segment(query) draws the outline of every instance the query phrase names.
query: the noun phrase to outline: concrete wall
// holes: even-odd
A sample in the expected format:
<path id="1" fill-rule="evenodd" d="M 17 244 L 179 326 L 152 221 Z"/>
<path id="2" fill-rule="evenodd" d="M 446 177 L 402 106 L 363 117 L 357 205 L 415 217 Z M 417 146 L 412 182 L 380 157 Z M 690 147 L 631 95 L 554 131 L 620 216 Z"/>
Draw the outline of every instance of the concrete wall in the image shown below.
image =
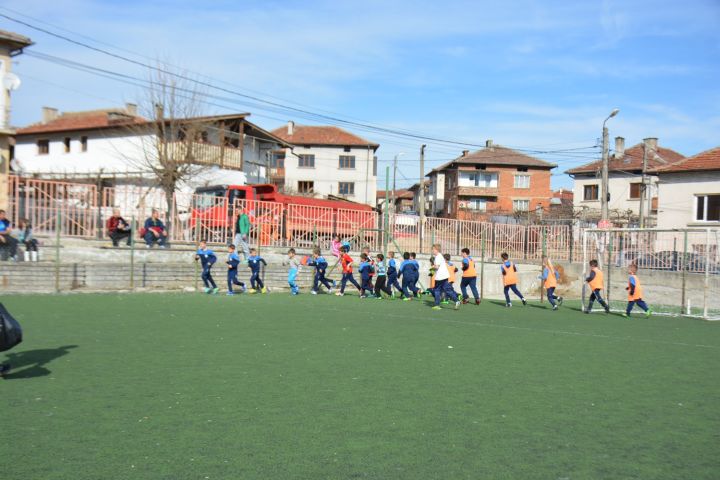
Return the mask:
<path id="1" fill-rule="evenodd" d="M 685 173 L 662 174 L 659 182 L 658 228 L 714 227 L 719 226 L 720 222 L 700 222 L 696 220 L 696 194 L 720 194 L 720 172 L 689 172 Z"/>
<path id="2" fill-rule="evenodd" d="M 354 194 L 347 196 L 350 200 L 376 206 L 377 176 L 374 171 L 374 152 L 372 148 L 362 147 L 352 147 L 348 153 L 343 147 L 303 146 L 296 146 L 293 150 L 287 149 L 285 160 L 285 187 L 290 191 L 298 191 L 298 181 L 314 181 L 314 192 L 322 196 L 333 195 L 339 195 L 339 182 L 354 182 Z M 339 169 L 339 157 L 344 155 L 355 156 L 355 169 Z M 315 155 L 315 167 L 299 167 L 298 155 L 302 154 Z"/>

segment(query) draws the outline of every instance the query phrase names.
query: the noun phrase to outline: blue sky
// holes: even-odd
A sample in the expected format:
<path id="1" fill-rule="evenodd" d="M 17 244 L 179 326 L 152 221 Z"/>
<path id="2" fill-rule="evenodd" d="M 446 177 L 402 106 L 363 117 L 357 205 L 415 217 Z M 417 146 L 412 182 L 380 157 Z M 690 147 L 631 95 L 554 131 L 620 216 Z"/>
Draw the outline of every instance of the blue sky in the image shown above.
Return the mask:
<path id="1" fill-rule="evenodd" d="M 226 88 L 262 96 L 379 125 L 477 144 L 489 138 L 502 145 L 540 151 L 592 147 L 600 136 L 603 118 L 616 106 L 622 112 L 610 122 L 610 136 L 624 136 L 629 147 L 645 137 L 659 137 L 660 144 L 689 155 L 720 145 L 720 2 L 716 0 L 658 1 L 575 1 L 444 2 L 232 1 L 156 1 L 6 0 L 0 12 L 46 27 L 88 42 L 101 42 L 124 49 L 116 52 L 146 61 L 135 54 L 161 59 L 201 75 Z M 23 125 L 39 120 L 41 106 L 46 105 L 69 111 L 116 106 L 138 99 L 143 93 L 135 87 L 70 69 L 25 55 L 16 58 L 15 71 L 24 82 L 13 98 L 13 124 Z M 1 18 L 0 27 L 28 35 L 36 42 L 33 50 L 145 78 L 142 68 L 74 45 Z M 401 151 L 399 185 L 407 185 L 419 178 L 419 140 L 355 131 L 382 146 L 378 152 L 382 167 Z M 271 130 L 290 118 L 299 123 L 314 123 L 288 112 L 267 111 L 237 98 L 221 107 L 207 106 L 208 113 L 249 110 L 257 124 Z M 536 155 L 559 164 L 553 179 L 553 187 L 569 187 L 572 181 L 562 172 L 599 154 L 592 152 Z M 428 169 L 460 154 L 464 146 L 430 143 L 426 154 Z"/>

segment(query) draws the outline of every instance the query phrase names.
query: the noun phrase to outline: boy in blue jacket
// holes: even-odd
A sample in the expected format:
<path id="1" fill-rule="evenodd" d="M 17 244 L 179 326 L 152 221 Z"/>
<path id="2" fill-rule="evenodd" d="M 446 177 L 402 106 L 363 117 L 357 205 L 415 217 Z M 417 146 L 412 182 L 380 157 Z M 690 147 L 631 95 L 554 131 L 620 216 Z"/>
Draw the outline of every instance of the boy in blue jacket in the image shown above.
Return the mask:
<path id="1" fill-rule="evenodd" d="M 257 250 L 253 247 L 250 251 L 250 255 L 248 258 L 248 265 L 251 271 L 251 276 L 250 280 L 251 286 L 249 293 L 256 293 L 258 289 L 263 293 L 266 293 L 267 291 L 261 278 L 260 275 L 261 264 L 266 266 L 267 264 L 265 260 L 261 256 L 257 255 Z"/>
<path id="2" fill-rule="evenodd" d="M 307 266 L 314 266 L 316 270 L 315 272 L 311 294 L 316 295 L 318 292 L 319 285 L 323 285 L 328 289 L 328 293 L 333 294 L 333 286 L 325 276 L 326 271 L 328 267 L 328 263 L 321 254 L 321 250 L 318 248 L 314 248 L 311 260 L 307 262 Z"/>
<path id="3" fill-rule="evenodd" d="M 396 296 L 392 290 L 393 286 L 398 292 L 402 293 L 402 288 L 398 281 L 398 265 L 395 259 L 395 251 L 388 251 L 387 270 L 387 286 L 390 293 L 393 298 Z"/>
<path id="4" fill-rule="evenodd" d="M 233 286 L 234 285 L 240 286 L 242 291 L 246 290 L 244 283 L 239 281 L 237 277 L 238 273 L 238 266 L 240 262 L 240 259 L 237 253 L 234 244 L 228 244 L 228 259 L 226 263 L 228 265 L 227 278 L 227 286 L 228 288 L 227 295 L 234 295 Z"/>
<path id="5" fill-rule="evenodd" d="M 205 286 L 204 291 L 207 293 L 217 294 L 219 290 L 211 274 L 211 268 L 216 263 L 217 258 L 213 251 L 207 248 L 207 245 L 205 241 L 201 241 L 198 245 L 198 250 L 196 251 L 195 260 L 201 262 L 202 268 L 202 272 L 201 277 Z"/>
<path id="6" fill-rule="evenodd" d="M 418 289 L 416 285 L 419 275 L 419 265 L 417 260 L 411 258 L 411 254 L 408 252 L 403 253 L 403 261 L 401 264 L 399 272 L 402 278 L 402 284 L 403 300 L 407 301 L 411 300 L 411 291 L 413 296 L 417 296 Z"/>
<path id="7" fill-rule="evenodd" d="M 361 287 L 360 298 L 366 298 L 373 295 L 373 286 L 371 280 L 371 275 L 373 272 L 373 267 L 371 261 L 366 253 L 362 253 L 360 257 L 361 261 L 359 265 L 358 270 L 361 276 Z M 369 291 L 369 295 L 365 293 Z"/>

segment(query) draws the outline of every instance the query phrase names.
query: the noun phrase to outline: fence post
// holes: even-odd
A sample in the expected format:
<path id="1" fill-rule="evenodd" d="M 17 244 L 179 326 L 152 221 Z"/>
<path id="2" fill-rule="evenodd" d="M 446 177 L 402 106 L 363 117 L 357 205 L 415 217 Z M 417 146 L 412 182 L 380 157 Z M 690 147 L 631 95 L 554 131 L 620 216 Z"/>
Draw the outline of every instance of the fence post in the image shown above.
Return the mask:
<path id="1" fill-rule="evenodd" d="M 544 266 L 541 259 L 540 271 L 541 277 L 539 284 L 539 299 L 541 304 L 544 302 L 543 297 L 543 286 L 542 275 L 544 270 Z M 547 235 L 547 231 L 545 227 L 543 227 L 542 232 L 542 247 L 541 245 L 542 253 L 542 257 L 545 257 L 547 254 L 546 239 Z"/>
<path id="2" fill-rule="evenodd" d="M 386 168 L 386 176 L 385 174 L 386 181 L 385 190 L 384 221 L 384 226 L 382 234 L 383 246 L 383 253 L 384 257 L 387 257 L 388 234 L 389 226 L 389 208 L 390 208 L 388 200 L 389 198 L 389 175 L 390 169 L 389 164 Z"/>
<path id="3" fill-rule="evenodd" d="M 195 283 L 194 288 L 196 292 L 199 288 L 198 278 L 199 276 L 199 268 L 197 260 L 194 262 L 195 268 L 194 267 L 195 272 L 194 273 Z M 195 243 L 199 242 L 199 218 L 195 220 Z M 247 241 L 251 240 L 248 237 Z"/>
<path id="4" fill-rule="evenodd" d="M 60 239 L 61 217 L 61 213 L 59 209 L 57 213 L 56 224 L 55 249 L 55 289 L 56 293 L 60 293 Z"/>
<path id="5" fill-rule="evenodd" d="M 457 220 L 456 223 L 456 250 L 455 255 L 459 255 L 460 253 L 461 248 L 462 248 L 460 244 L 461 238 L 461 224 L 462 220 Z"/>
<path id="6" fill-rule="evenodd" d="M 607 293 L 607 302 L 608 306 L 610 305 L 611 289 L 611 273 L 612 263 L 613 241 L 613 234 L 610 232 L 608 232 L 609 238 L 608 244 L 607 259 L 607 285 L 606 289 Z"/>
<path id="7" fill-rule="evenodd" d="M 705 260 L 705 276 L 704 280 L 703 309 L 703 317 L 706 318 L 708 317 L 708 302 L 709 284 L 710 262 L 710 244 L 711 232 L 709 228 L 706 231 Z"/>
<path id="8" fill-rule="evenodd" d="M 686 283 L 687 263 L 686 265 L 688 242 L 688 233 L 686 229 L 684 232 L 683 246 L 682 261 L 682 274 L 681 297 L 680 314 L 682 315 L 685 310 L 686 300 Z"/>
<path id="9" fill-rule="evenodd" d="M 482 302 L 484 295 L 484 278 L 485 256 L 485 252 L 486 240 L 483 235 L 481 242 L 481 254 L 480 277 L 480 298 Z"/>
<path id="10" fill-rule="evenodd" d="M 131 291 L 134 291 L 134 257 L 135 241 L 136 221 L 134 213 L 131 217 L 130 236 L 130 287 Z"/>

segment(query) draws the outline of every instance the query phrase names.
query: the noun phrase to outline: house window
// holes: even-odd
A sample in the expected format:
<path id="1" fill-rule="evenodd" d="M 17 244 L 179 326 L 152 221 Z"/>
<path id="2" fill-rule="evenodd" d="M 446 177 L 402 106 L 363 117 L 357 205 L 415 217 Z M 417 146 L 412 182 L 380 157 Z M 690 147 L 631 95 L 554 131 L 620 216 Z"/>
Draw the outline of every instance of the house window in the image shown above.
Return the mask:
<path id="1" fill-rule="evenodd" d="M 298 167 L 303 168 L 315 168 L 315 154 L 300 154 L 298 157 Z"/>
<path id="2" fill-rule="evenodd" d="M 280 168 L 280 169 L 284 168 L 285 157 L 285 153 L 283 152 L 273 152 L 271 156 L 271 159 L 270 164 L 271 168 Z"/>
<path id="3" fill-rule="evenodd" d="M 49 154 L 49 140 L 45 139 L 40 139 L 42 140 L 37 140 L 37 151 L 38 155 L 45 155 Z"/>
<path id="4" fill-rule="evenodd" d="M 339 195 L 354 195 L 354 182 L 339 182 L 338 187 L 338 191 Z"/>
<path id="5" fill-rule="evenodd" d="M 471 186 L 483 188 L 497 188 L 497 174 L 487 173 L 477 173 L 479 172 L 468 173 L 460 172 L 459 177 L 458 186 Z"/>
<path id="6" fill-rule="evenodd" d="M 641 197 L 641 188 L 642 184 L 640 183 L 631 183 L 630 185 L 630 189 L 629 198 L 632 199 L 640 199 Z"/>
<path id="7" fill-rule="evenodd" d="M 524 212 L 529 211 L 529 200 L 513 200 L 513 210 L 517 212 Z"/>
<path id="8" fill-rule="evenodd" d="M 298 192 L 301 193 L 313 193 L 314 191 L 314 182 L 312 181 L 298 181 Z"/>
<path id="9" fill-rule="evenodd" d="M 83 152 L 87 152 L 88 146 L 88 137 L 86 136 L 82 136 L 80 139 L 81 147 L 81 151 Z"/>
<path id="10" fill-rule="evenodd" d="M 584 193 L 583 198 L 585 201 L 594 201 L 598 200 L 599 196 L 599 188 L 597 184 L 593 184 L 591 185 L 585 185 L 583 193 Z"/>
<path id="11" fill-rule="evenodd" d="M 526 189 L 530 188 L 530 175 L 515 175 L 514 178 L 514 188 L 519 189 Z"/>
<path id="12" fill-rule="evenodd" d="M 720 221 L 720 194 L 716 194 L 712 195 L 700 195 L 696 197 L 696 220 L 699 221 L 716 222 Z"/>
<path id="13" fill-rule="evenodd" d="M 69 137 L 65 137 L 63 140 L 64 149 L 64 153 L 70 153 L 71 149 L 71 138 Z"/>
<path id="14" fill-rule="evenodd" d="M 355 167 L 355 156 L 345 155 L 341 155 L 339 158 L 339 168 L 342 169 L 354 169 Z"/>
<path id="15" fill-rule="evenodd" d="M 479 197 L 480 198 L 471 198 L 466 201 L 465 208 L 469 210 L 480 211 L 486 211 L 486 207 L 487 199 Z"/>

